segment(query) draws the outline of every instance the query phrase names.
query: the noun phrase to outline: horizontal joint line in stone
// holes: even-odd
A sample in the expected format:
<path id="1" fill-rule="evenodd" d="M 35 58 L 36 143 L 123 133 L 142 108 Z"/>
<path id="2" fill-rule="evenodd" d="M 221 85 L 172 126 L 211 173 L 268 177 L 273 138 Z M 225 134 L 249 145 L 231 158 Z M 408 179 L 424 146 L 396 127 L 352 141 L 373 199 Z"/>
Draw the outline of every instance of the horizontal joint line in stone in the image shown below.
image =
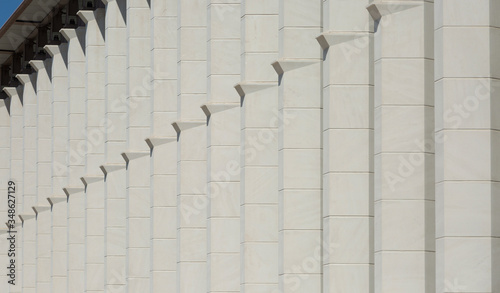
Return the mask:
<path id="1" fill-rule="evenodd" d="M 383 60 L 425 60 L 434 61 L 434 58 L 424 57 L 381 57 L 374 60 L 374 63 L 378 63 L 382 61 Z"/>
<path id="2" fill-rule="evenodd" d="M 272 127 L 268 126 L 270 127 L 245 127 L 241 129 L 243 130 L 250 129 L 254 130 L 253 129 L 259 130 L 263 129 L 261 130 L 265 129 L 274 130 L 278 129 L 278 127 Z"/>
<path id="3" fill-rule="evenodd" d="M 206 41 L 209 42 L 213 40 L 241 40 L 241 38 L 229 38 L 220 37 L 216 38 L 211 38 Z"/>
<path id="4" fill-rule="evenodd" d="M 240 205 L 241 207 L 248 206 L 255 206 L 259 207 L 264 206 L 275 206 L 279 204 L 278 202 L 274 203 L 269 203 L 265 202 L 267 203 L 245 203 Z"/>
<path id="5" fill-rule="evenodd" d="M 321 28 L 321 25 L 310 25 L 312 26 L 304 25 L 300 26 L 284 25 L 286 26 L 281 26 L 279 29 L 279 31 L 286 29 L 296 29 L 294 28 L 302 29 L 307 28 L 305 29 L 316 28 Z"/>
<path id="6" fill-rule="evenodd" d="M 440 183 L 462 183 L 467 182 L 472 183 L 476 183 L 480 182 L 487 183 L 495 182 L 496 183 L 500 182 L 500 181 L 488 179 L 482 180 L 455 180 L 445 179 L 443 180 L 434 182 L 437 184 Z"/>
<path id="7" fill-rule="evenodd" d="M 304 191 L 308 191 L 313 190 L 322 191 L 322 188 L 282 188 L 278 190 L 281 191 L 289 191 L 287 190 L 295 191 L 299 191 L 303 190 Z"/>
<path id="8" fill-rule="evenodd" d="M 330 130 L 367 130 L 374 131 L 374 128 L 373 127 L 369 128 L 370 127 L 362 128 L 341 128 L 329 127 L 331 128 L 327 128 L 322 131 L 325 132 L 326 132 Z"/>
<path id="9" fill-rule="evenodd" d="M 423 107 L 430 108 L 432 109 L 436 107 L 433 105 L 414 104 L 381 104 L 376 106 L 375 109 L 378 109 L 382 107 Z"/>
<path id="10" fill-rule="evenodd" d="M 375 254 L 386 253 L 409 253 L 422 252 L 435 253 L 435 250 L 417 249 L 415 250 L 375 250 L 374 252 Z"/>
<path id="11" fill-rule="evenodd" d="M 323 87 L 323 88 L 334 87 L 364 87 L 369 88 L 374 87 L 374 84 L 365 83 L 359 84 L 354 83 L 348 84 L 341 84 L 331 83 L 324 86 Z"/>
<path id="12" fill-rule="evenodd" d="M 323 148 L 321 147 L 306 148 L 292 147 L 281 147 L 283 148 L 279 148 L 278 151 L 291 150 L 320 150 Z"/>
<path id="13" fill-rule="evenodd" d="M 488 239 L 492 238 L 496 239 L 500 239 L 500 236 L 466 236 L 459 236 L 454 235 L 450 236 L 443 236 L 437 237 L 434 239 L 439 240 L 445 240 L 447 238 L 466 238 L 464 239 L 473 238 L 481 238 Z"/>
<path id="14" fill-rule="evenodd" d="M 357 218 L 361 219 L 370 218 L 374 218 L 374 215 L 326 215 L 328 216 L 324 216 L 321 218 L 326 219 L 343 218 Z"/>
<path id="15" fill-rule="evenodd" d="M 257 51 L 249 50 L 247 51 L 243 51 L 241 54 L 240 52 L 240 56 L 243 56 L 247 54 L 276 54 L 279 52 L 277 51 Z"/>
<path id="16" fill-rule="evenodd" d="M 351 265 L 354 266 L 365 265 L 369 265 L 373 266 L 375 264 L 374 262 L 364 263 L 343 263 L 331 262 L 329 263 L 323 263 L 323 266 L 339 266 L 337 265 L 347 266 Z"/>
<path id="17" fill-rule="evenodd" d="M 433 81 L 437 82 L 438 81 L 451 79 L 452 80 L 469 80 L 473 79 L 484 80 L 500 80 L 500 78 L 490 76 L 478 77 L 449 77 L 447 76 Z"/>
<path id="18" fill-rule="evenodd" d="M 323 175 L 332 174 L 365 174 L 367 175 L 374 174 L 374 171 L 327 171 L 329 172 L 324 172 Z"/>
<path id="19" fill-rule="evenodd" d="M 411 154 L 422 154 L 435 155 L 435 153 L 424 151 L 419 151 L 403 152 L 385 151 L 382 151 L 374 153 L 374 156 L 379 156 L 385 154 L 398 154 L 402 155 Z"/>
<path id="20" fill-rule="evenodd" d="M 410 199 L 412 198 L 406 199 L 394 199 L 390 198 L 388 199 L 376 199 L 375 198 L 374 203 L 383 202 L 392 202 L 409 201 L 420 201 L 435 202 L 435 200 L 431 199 L 419 198 L 421 199 Z"/>
<path id="21" fill-rule="evenodd" d="M 323 229 L 321 228 L 282 228 L 278 230 L 280 231 L 278 232 L 289 231 L 323 231 Z"/>
<path id="22" fill-rule="evenodd" d="M 308 273 L 304 272 L 297 273 L 287 272 L 283 272 L 285 273 L 280 273 L 278 274 L 279 276 L 290 275 L 304 276 L 305 275 L 317 275 L 321 276 L 324 274 L 321 272 L 306 272 Z"/>
<path id="23" fill-rule="evenodd" d="M 456 131 L 475 131 L 473 132 L 482 131 L 491 131 L 495 132 L 500 131 L 500 129 L 492 128 L 443 128 L 434 132 L 436 133 L 445 132 Z"/>
<path id="24" fill-rule="evenodd" d="M 317 106 L 319 107 L 297 107 L 293 106 L 295 107 L 283 107 L 278 109 L 278 111 L 287 110 L 317 110 L 322 109 L 324 108 Z M 276 128 L 278 128 L 277 126 Z"/>
<path id="25" fill-rule="evenodd" d="M 472 28 L 491 28 L 500 29 L 500 27 L 492 25 L 442 25 L 434 29 L 434 31 L 437 31 L 443 28 L 467 28 L 465 29 Z"/>
<path id="26" fill-rule="evenodd" d="M 240 244 L 255 243 L 261 243 L 276 244 L 280 241 L 276 240 L 274 241 L 264 240 L 246 240 L 248 241 L 244 241 L 240 242 Z"/>

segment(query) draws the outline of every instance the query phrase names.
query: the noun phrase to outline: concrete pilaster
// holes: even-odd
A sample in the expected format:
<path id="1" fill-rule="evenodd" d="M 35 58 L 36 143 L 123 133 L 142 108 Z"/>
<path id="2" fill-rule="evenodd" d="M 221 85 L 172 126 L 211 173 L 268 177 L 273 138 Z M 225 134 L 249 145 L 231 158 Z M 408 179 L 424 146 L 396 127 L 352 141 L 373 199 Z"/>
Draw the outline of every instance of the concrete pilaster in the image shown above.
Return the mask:
<path id="1" fill-rule="evenodd" d="M 279 59 L 272 64 L 280 79 L 278 98 L 279 116 L 278 143 L 279 155 L 278 182 L 279 198 L 279 289 L 283 292 L 320 292 L 322 284 L 322 261 L 318 254 L 322 246 L 321 213 L 321 189 L 322 185 L 321 166 L 322 151 L 321 136 L 322 101 L 320 49 L 315 39 L 321 32 L 322 19 L 321 14 L 322 1 L 318 0 L 305 2 L 299 1 L 282 1 L 280 3 L 279 44 Z"/>
<path id="2" fill-rule="evenodd" d="M 241 292 L 249 293 L 266 292 L 273 292 L 278 289 L 278 219 L 279 215 L 278 202 L 278 82 L 278 77 L 270 64 L 278 58 L 279 1 L 269 1 L 264 6 L 261 1 L 252 0 L 242 2 L 241 21 L 242 32 L 241 65 L 241 82 L 234 87 L 241 97 L 241 106 L 240 110 L 241 144 L 240 223 Z M 233 205 L 232 200 L 227 203 Z M 254 40 L 261 38 L 258 42 Z"/>
<path id="3" fill-rule="evenodd" d="M 151 273 L 151 262 L 150 251 L 151 231 L 150 176 L 148 171 L 150 167 L 150 149 L 144 141 L 151 134 L 151 120 L 149 116 L 151 112 L 151 48 L 150 33 L 151 29 L 149 0 L 132 0 L 127 2 L 127 18 L 128 58 L 127 62 L 128 86 L 127 90 L 128 96 L 127 150 L 122 155 L 127 164 L 127 253 L 128 257 L 127 270 L 127 292 L 150 291 L 151 287 L 150 277 Z"/>
<path id="4" fill-rule="evenodd" d="M 207 188 L 206 161 L 207 157 L 206 138 L 206 117 L 200 109 L 201 105 L 206 102 L 207 85 L 206 81 L 207 71 L 207 0 L 192 0 L 188 1 L 178 1 L 178 90 L 177 94 L 178 120 L 172 124 L 178 134 L 177 175 L 177 209 L 178 213 L 177 228 L 177 293 L 198 292 L 207 292 L 207 197 Z"/>
<path id="5" fill-rule="evenodd" d="M 17 211 L 23 224 L 22 245 L 22 292 L 35 292 L 36 284 L 36 229 L 35 214 L 32 207 L 36 205 L 36 184 L 33 184 L 36 180 L 37 135 L 38 137 L 36 115 L 37 115 L 36 92 L 35 93 L 36 81 L 36 73 L 31 74 L 19 74 L 15 77 L 21 82 L 23 90 L 22 101 L 23 99 L 24 145 L 24 152 L 23 157 L 24 161 L 23 172 L 23 201 L 21 209 Z"/>
<path id="6" fill-rule="evenodd" d="M 68 72 L 67 68 L 68 46 L 67 42 L 60 45 L 48 45 L 43 48 L 52 58 L 51 78 L 52 82 L 52 111 L 53 115 L 52 134 L 52 190 L 51 195 L 47 199 L 51 207 L 51 236 L 52 240 L 51 253 L 51 292 L 56 292 L 65 291 L 67 287 L 67 264 L 68 260 L 67 255 L 67 244 L 67 198 L 62 189 L 68 184 L 68 154 L 67 147 L 69 142 L 68 119 Z"/>
<path id="7" fill-rule="evenodd" d="M 500 7 L 498 1 L 449 1 L 440 0 L 435 2 L 435 75 L 436 123 L 435 127 L 436 161 L 436 292 L 498 292 L 500 288 L 500 206 L 499 196 L 500 188 L 499 156 L 500 132 L 499 110 L 500 72 L 499 61 L 500 22 L 497 16 Z"/>
<path id="8" fill-rule="evenodd" d="M 374 292 L 373 257 L 373 156 L 373 23 L 369 14 L 365 8 L 369 1 L 365 0 L 346 1 L 328 0 L 323 2 L 323 32 L 317 39 L 323 51 L 324 60 L 323 65 L 323 186 L 323 291 L 331 293 L 349 292 L 366 293 Z"/>
<path id="9" fill-rule="evenodd" d="M 105 146 L 105 134 L 106 130 L 105 119 L 105 59 L 104 26 L 105 9 L 100 8 L 94 11 L 84 10 L 79 11 L 78 15 L 86 24 L 85 42 L 86 74 L 86 136 L 85 176 L 80 178 L 85 187 L 85 246 L 86 250 L 85 261 L 85 292 L 104 292 L 105 287 L 104 262 L 105 251 L 104 234 L 105 215 L 104 210 L 105 205 L 104 190 L 104 175 L 98 166 L 104 164 Z"/>
<path id="10" fill-rule="evenodd" d="M 52 59 L 43 60 L 34 60 L 30 61 L 30 65 L 37 71 L 36 91 L 37 95 L 37 129 L 38 133 L 37 146 L 37 197 L 36 204 L 32 207 L 36 214 L 37 233 L 36 234 L 37 249 L 36 253 L 37 277 L 37 292 L 50 292 L 51 244 L 51 216 L 49 212 L 50 207 L 46 198 L 51 195 L 52 189 L 51 184 L 52 178 L 52 100 L 51 69 Z"/>
<path id="11" fill-rule="evenodd" d="M 126 176 L 125 163 L 120 154 L 126 149 L 127 103 L 127 77 L 126 73 L 127 67 L 127 34 L 125 18 L 126 14 L 126 1 L 122 0 L 106 0 L 105 31 L 105 108 L 106 113 L 105 130 L 105 163 L 100 167 L 105 176 L 105 267 L 106 291 L 111 292 L 125 292 L 126 286 L 126 192 Z"/>
<path id="12" fill-rule="evenodd" d="M 240 80 L 240 56 L 241 52 L 240 29 L 240 14 L 241 6 L 240 1 L 233 1 L 229 3 L 220 3 L 220 1 L 208 1 L 207 22 L 207 102 L 201 107 L 207 117 L 207 257 L 208 286 L 207 292 L 239 292 L 240 286 L 240 265 L 239 248 L 240 222 L 239 197 L 240 167 L 240 112 L 239 105 L 240 97 L 231 87 Z"/>
<path id="13" fill-rule="evenodd" d="M 85 213 L 84 205 L 85 207 L 84 187 L 80 178 L 85 175 L 86 134 L 84 130 L 85 126 L 86 112 L 86 101 L 85 82 L 84 73 L 86 72 L 85 53 L 85 27 L 80 27 L 76 29 L 62 29 L 61 34 L 65 37 L 68 42 L 68 77 L 69 111 L 68 115 L 69 125 L 69 150 L 68 185 L 63 189 L 68 199 L 67 211 L 68 219 L 68 285 L 67 292 L 76 293 L 84 292 L 85 286 Z"/>
<path id="14" fill-rule="evenodd" d="M 151 238 L 151 276 L 152 292 L 177 292 L 177 256 L 176 252 L 177 238 L 177 194 L 175 189 L 177 177 L 177 135 L 171 125 L 177 118 L 177 0 L 152 0 L 151 5 L 151 23 L 152 27 L 151 36 L 151 63 L 152 75 L 151 110 L 150 117 L 152 121 L 151 130 L 151 136 L 145 140 L 151 149 L 151 166 L 150 170 L 151 182 L 151 217 L 152 221 Z"/>
<path id="15" fill-rule="evenodd" d="M 375 292 L 433 292 L 435 287 L 434 274 L 434 230 L 434 146 L 433 142 L 434 108 L 433 84 L 431 78 L 433 74 L 433 38 L 432 31 L 433 3 L 421 1 L 411 1 L 389 2 L 381 1 L 373 3 L 367 8 L 378 26 L 374 36 L 375 54 L 375 97 L 374 101 L 375 113 L 375 167 L 375 198 Z"/>

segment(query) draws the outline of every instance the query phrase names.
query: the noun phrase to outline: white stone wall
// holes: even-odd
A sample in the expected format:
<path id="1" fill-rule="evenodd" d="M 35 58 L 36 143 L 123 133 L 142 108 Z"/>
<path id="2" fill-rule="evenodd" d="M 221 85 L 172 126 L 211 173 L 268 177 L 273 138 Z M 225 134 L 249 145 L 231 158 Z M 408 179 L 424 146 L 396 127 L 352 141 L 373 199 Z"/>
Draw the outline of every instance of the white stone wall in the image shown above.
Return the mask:
<path id="1" fill-rule="evenodd" d="M 378 1 L 358 0 L 105 0 L 106 8 L 78 12 L 85 26 L 60 30 L 65 43 L 46 46 L 47 59 L 29 61 L 34 73 L 17 75 L 20 86 L 3 88 L 9 98 L 0 101 L 0 189 L 6 202 L 0 204 L 0 217 L 7 219 L 7 181 L 14 180 L 17 187 L 16 285 L 7 285 L 8 277 L 0 273 L 0 292 L 24 292 L 313 293 L 500 293 L 500 122 L 499 118 L 500 5 L 494 0 Z M 8 266 L 8 230 L 0 228 L 0 267 Z"/>

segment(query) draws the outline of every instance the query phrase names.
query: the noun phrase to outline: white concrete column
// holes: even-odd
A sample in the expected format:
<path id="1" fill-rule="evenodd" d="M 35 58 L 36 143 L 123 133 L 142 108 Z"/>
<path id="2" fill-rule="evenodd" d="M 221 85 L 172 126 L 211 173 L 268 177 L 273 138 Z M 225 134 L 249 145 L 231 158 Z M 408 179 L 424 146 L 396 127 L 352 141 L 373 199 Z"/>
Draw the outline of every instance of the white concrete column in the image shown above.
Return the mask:
<path id="1" fill-rule="evenodd" d="M 241 97 L 241 106 L 240 110 L 241 120 L 241 158 L 240 209 L 241 217 L 240 224 L 241 284 L 240 291 L 246 293 L 273 292 L 278 289 L 278 219 L 279 215 L 278 200 L 278 98 L 278 77 L 270 64 L 278 58 L 279 0 L 267 1 L 265 6 L 260 0 L 247 0 L 242 2 L 241 21 L 242 32 L 241 65 L 241 82 L 234 86 Z M 227 205 L 231 206 L 234 201 L 228 201 Z"/>
<path id="2" fill-rule="evenodd" d="M 67 198 L 62 189 L 68 184 L 68 133 L 68 73 L 66 60 L 68 56 L 68 43 L 63 43 L 60 45 L 46 45 L 44 48 L 52 58 L 51 78 L 52 82 L 52 104 L 53 118 L 52 141 L 52 191 L 50 197 L 47 198 L 51 206 L 51 235 L 52 239 L 51 254 L 51 292 L 58 292 L 65 291 L 67 287 L 67 264 L 68 260 L 67 255 Z"/>
<path id="3" fill-rule="evenodd" d="M 292 292 L 321 292 L 322 273 L 321 247 L 322 243 L 321 216 L 322 179 L 321 160 L 322 151 L 321 138 L 321 116 L 322 100 L 320 50 L 315 39 L 321 32 L 321 1 L 317 0 L 305 2 L 296 0 L 292 1 L 280 0 L 279 51 L 279 58 L 273 65 L 279 76 L 279 137 L 278 141 L 279 155 L 279 229 L 280 233 L 279 244 L 279 260 L 280 290 L 285 293 Z"/>
<path id="4" fill-rule="evenodd" d="M 240 97 L 233 89 L 233 85 L 240 81 L 240 57 L 241 51 L 240 30 L 241 6 L 240 1 L 232 1 L 228 3 L 212 0 L 208 3 L 207 20 L 208 43 L 207 54 L 207 102 L 202 107 L 207 119 L 207 245 L 208 292 L 239 292 L 240 286 L 240 219 L 239 200 L 240 166 Z"/>
<path id="5" fill-rule="evenodd" d="M 434 158 L 433 129 L 434 121 L 433 68 L 433 3 L 421 1 L 409 1 L 389 2 L 381 1 L 371 4 L 368 9 L 377 26 L 374 38 L 375 94 L 374 102 L 375 130 L 374 200 L 375 230 L 375 292 L 435 292 L 434 198 Z"/>
<path id="6" fill-rule="evenodd" d="M 37 200 L 36 195 L 36 168 L 37 146 L 37 107 L 35 87 L 36 87 L 36 73 L 31 74 L 19 74 L 15 76 L 21 82 L 23 90 L 22 101 L 23 99 L 24 141 L 24 152 L 23 157 L 24 161 L 23 170 L 23 196 L 22 208 L 17 211 L 23 225 L 22 242 L 22 292 L 35 292 L 36 284 L 36 229 L 35 214 L 32 207 L 36 205 Z"/>
<path id="7" fill-rule="evenodd" d="M 80 178 L 85 175 L 86 132 L 85 134 L 86 105 L 85 78 L 84 74 L 86 70 L 85 55 L 85 27 L 79 27 L 75 29 L 62 29 L 61 34 L 65 37 L 68 42 L 68 76 L 69 110 L 68 118 L 69 122 L 69 155 L 68 160 L 69 166 L 68 181 L 68 185 L 63 189 L 68 198 L 68 285 L 67 292 L 76 293 L 84 292 L 85 286 L 85 201 L 83 185 Z"/>
<path id="8" fill-rule="evenodd" d="M 9 104 L 10 118 L 10 176 L 7 177 L 15 183 L 15 192 L 11 195 L 15 195 L 15 211 L 16 215 L 22 214 L 23 192 L 23 178 L 24 132 L 23 128 L 24 126 L 22 97 L 22 86 L 16 87 L 4 87 L 3 90 L 10 98 Z M 17 216 L 12 219 L 9 216 L 7 220 L 13 220 L 15 226 L 13 230 L 17 231 L 16 239 L 15 243 L 16 249 L 14 258 L 16 263 L 16 279 L 13 285 L 9 286 L 6 292 L 22 292 L 22 246 L 23 230 L 21 226 L 21 221 Z M 7 280 L 4 281 L 7 285 Z"/>
<path id="9" fill-rule="evenodd" d="M 373 196 L 373 74 L 373 22 L 365 7 L 369 4 L 368 0 L 343 1 L 339 0 L 328 0 L 323 2 L 323 32 L 317 39 L 324 53 L 323 76 L 323 204 L 323 291 L 331 293 L 349 292 L 374 293 Z"/>
<path id="10" fill-rule="evenodd" d="M 179 86 L 177 94 L 178 120 L 172 124 L 178 134 L 177 204 L 177 271 L 178 293 L 197 292 L 207 292 L 207 200 L 206 196 L 207 170 L 206 160 L 207 156 L 206 139 L 206 117 L 200 109 L 201 105 L 206 102 L 207 85 L 206 81 L 207 71 L 207 0 L 178 0 L 178 70 Z"/>
<path id="11" fill-rule="evenodd" d="M 86 23 L 86 32 L 85 36 L 86 78 L 86 145 L 87 151 L 85 157 L 86 173 L 81 179 L 85 187 L 85 213 L 85 247 L 86 251 L 85 260 L 85 292 L 104 292 L 105 286 L 104 271 L 105 242 L 104 244 L 105 222 L 104 206 L 105 207 L 103 172 L 99 168 L 104 162 L 106 126 L 105 121 L 105 54 L 104 31 L 105 9 L 99 8 L 94 11 L 88 10 L 80 10 L 77 15 Z"/>
<path id="12" fill-rule="evenodd" d="M 36 203 L 33 207 L 36 214 L 37 232 L 37 271 L 36 284 L 37 292 L 51 292 L 50 284 L 51 252 L 52 239 L 51 234 L 51 221 L 50 206 L 46 199 L 51 195 L 52 189 L 51 184 L 52 178 L 52 88 L 50 74 L 52 59 L 50 58 L 43 60 L 31 60 L 30 64 L 37 72 L 36 92 L 37 94 L 37 129 L 38 133 L 37 146 L 37 198 Z"/>
<path id="13" fill-rule="evenodd" d="M 150 277 L 151 269 L 150 246 L 151 236 L 150 172 L 150 150 L 144 140 L 150 136 L 151 117 L 151 66 L 150 13 L 149 0 L 129 0 L 127 4 L 127 10 L 128 66 L 127 70 L 128 78 L 127 84 L 128 100 L 127 108 L 128 112 L 127 129 L 127 151 L 122 154 L 127 164 L 127 248 L 128 261 L 127 266 L 127 289 L 129 293 L 141 291 L 149 292 L 151 288 Z"/>
<path id="14" fill-rule="evenodd" d="M 279 0 L 268 1 L 266 6 L 257 0 L 242 1 L 241 22 L 242 39 L 241 58 L 241 82 L 234 87 L 241 97 L 241 106 L 240 110 L 241 120 L 241 160 L 240 209 L 241 217 L 240 224 L 241 284 L 240 291 L 247 293 L 270 292 L 278 291 L 278 218 L 279 214 L 278 203 L 278 124 L 278 77 L 273 69 L 269 64 L 278 58 Z"/>
<path id="15" fill-rule="evenodd" d="M 177 238 L 177 194 L 175 189 L 177 177 L 177 140 L 175 131 L 170 125 L 177 119 L 177 0 L 152 0 L 151 5 L 151 23 L 152 27 L 151 38 L 152 49 L 151 54 L 152 78 L 151 83 L 152 87 L 151 98 L 151 116 L 152 122 L 151 135 L 146 141 L 151 149 L 151 216 L 152 220 L 151 247 L 152 292 L 177 292 L 177 256 L 176 252 Z"/>
<path id="16" fill-rule="evenodd" d="M 435 70 L 436 126 L 435 124 L 436 164 L 436 292 L 499 292 L 500 288 L 500 176 L 499 165 L 500 127 L 499 112 L 500 72 L 499 62 L 500 21 L 498 14 L 500 7 L 498 1 L 456 1 L 440 0 L 436 2 L 436 11 L 434 27 L 436 63 Z"/>
<path id="17" fill-rule="evenodd" d="M 0 190 L 4 203 L 1 203 L 0 214 L 0 218 L 5 220 L 8 224 L 9 216 L 10 203 L 15 209 L 15 202 L 8 200 L 13 198 L 8 195 L 17 196 L 15 189 L 15 185 L 11 186 L 14 187 L 9 189 L 11 160 L 11 118 L 10 107 L 12 96 L 10 95 L 4 99 L 0 99 L 0 137 L 2 138 L 0 141 Z M 10 233 L 2 233 L 0 236 L 0 260 L 6 267 L 6 272 L 0 278 L 0 289 L 4 292 L 9 292 L 10 284 L 7 282 L 12 279 L 6 274 L 9 274 L 9 269 L 11 257 L 9 257 L 10 241 L 8 238 Z M 15 88 L 11 88 L 11 92 L 15 100 L 17 97 L 17 92 Z M 15 222 L 11 222 L 12 228 L 8 229 L 14 231 L 18 230 L 15 226 Z M 12 232 L 10 234 L 14 236 L 17 243 L 17 234 Z M 5 231 L 5 226 L 1 228 Z M 13 216 L 16 221 L 17 217 Z M 19 267 L 16 262 L 16 267 Z"/>
<path id="18" fill-rule="evenodd" d="M 106 119 L 105 146 L 105 158 L 106 164 L 102 165 L 101 169 L 105 175 L 105 210 L 106 214 L 105 221 L 105 265 L 106 291 L 111 292 L 125 292 L 126 276 L 126 186 L 126 177 L 125 162 L 120 154 L 126 149 L 127 99 L 126 101 L 127 84 L 127 35 L 125 19 L 126 0 L 107 0 L 106 4 L 105 27 L 105 102 Z"/>

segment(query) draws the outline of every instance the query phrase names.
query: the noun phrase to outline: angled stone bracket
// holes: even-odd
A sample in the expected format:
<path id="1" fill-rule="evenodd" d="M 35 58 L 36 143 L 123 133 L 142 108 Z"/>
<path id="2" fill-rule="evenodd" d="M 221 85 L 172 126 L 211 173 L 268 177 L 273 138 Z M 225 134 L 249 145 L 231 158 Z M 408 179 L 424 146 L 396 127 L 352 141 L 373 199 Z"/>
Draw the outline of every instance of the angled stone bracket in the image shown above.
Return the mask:
<path id="1" fill-rule="evenodd" d="M 277 86 L 277 82 L 246 82 L 244 81 L 239 83 L 234 86 L 235 89 L 241 97 L 243 97 L 247 94 L 248 94 L 268 88 L 275 86 Z"/>
<path id="2" fill-rule="evenodd" d="M 207 103 L 200 106 L 200 107 L 207 117 L 208 117 L 213 114 L 223 111 L 233 108 L 237 107 L 241 104 L 237 103 Z"/>
<path id="3" fill-rule="evenodd" d="M 15 77 L 19 80 L 22 85 L 27 85 L 25 84 L 31 83 L 31 79 L 29 74 L 17 74 Z"/>
<path id="4" fill-rule="evenodd" d="M 19 214 L 18 216 L 21 220 L 22 224 L 23 223 L 27 220 L 35 218 L 37 216 L 34 214 Z"/>
<path id="5" fill-rule="evenodd" d="M 43 205 L 44 206 L 33 206 L 32 208 L 34 211 L 36 215 L 37 215 L 42 212 L 50 210 L 51 206 L 47 206 Z"/>
<path id="6" fill-rule="evenodd" d="M 150 155 L 150 152 L 148 151 L 129 151 L 127 152 L 121 153 L 121 155 L 125 161 L 127 163 L 128 163 L 133 160 L 138 158 Z"/>
<path id="7" fill-rule="evenodd" d="M 44 62 L 41 60 L 33 60 L 29 61 L 29 63 L 37 72 L 43 69 L 45 66 Z"/>
<path id="8" fill-rule="evenodd" d="M 177 138 L 175 137 L 148 137 L 150 138 L 146 138 L 145 141 L 148 145 L 151 150 L 156 146 L 162 145 L 168 143 L 177 141 Z"/>
<path id="9" fill-rule="evenodd" d="M 75 29 L 71 28 L 64 28 L 60 30 L 61 35 L 68 41 L 69 41 L 73 38 L 77 37 L 77 34 Z"/>
<path id="10" fill-rule="evenodd" d="M 118 164 L 105 164 L 100 166 L 100 168 L 104 175 L 106 175 L 111 172 L 126 168 L 126 164 L 125 163 L 121 164 L 117 163 Z"/>
<path id="11" fill-rule="evenodd" d="M 4 87 L 3 90 L 8 96 L 12 98 L 13 96 L 18 95 L 17 88 L 15 87 Z"/>
<path id="12" fill-rule="evenodd" d="M 288 71 L 289 71 L 310 65 L 320 62 L 320 59 L 294 59 L 284 58 L 276 61 L 271 64 L 275 70 L 278 75 L 281 75 Z"/>
<path id="13" fill-rule="evenodd" d="M 92 21 L 96 19 L 95 16 L 94 11 L 92 10 L 80 10 L 77 12 L 77 16 L 79 16 L 85 24 L 87 24 Z"/>
<path id="14" fill-rule="evenodd" d="M 19 227 L 22 225 L 22 221 L 21 224 L 18 220 L 14 225 L 14 228 Z M 13 227 L 9 226 L 8 222 L 5 222 L 6 228 L 7 226 L 6 233 L 9 230 L 13 229 L 11 228 Z M 2 230 L 1 228 L 0 230 Z"/>
<path id="15" fill-rule="evenodd" d="M 398 12 L 418 6 L 423 5 L 425 1 L 386 1 L 378 0 L 366 6 L 366 8 L 373 19 L 376 21 L 380 20 L 383 16 Z"/>
<path id="16" fill-rule="evenodd" d="M 98 182 L 104 179 L 104 176 L 98 176 L 92 175 L 94 176 L 87 175 L 80 178 L 80 179 L 86 188 L 89 184 L 93 183 Z"/>
<path id="17" fill-rule="evenodd" d="M 325 32 L 315 38 L 316 39 L 324 51 L 325 50 L 332 46 L 346 42 L 356 39 L 366 37 L 370 35 L 372 33 L 368 32 Z"/>
<path id="18" fill-rule="evenodd" d="M 52 57 L 60 53 L 60 49 L 58 45 L 46 45 L 42 48 Z"/>
<path id="19" fill-rule="evenodd" d="M 85 191 L 84 187 L 67 187 L 63 188 L 63 190 L 68 197 L 70 197 L 70 195 Z"/>
<path id="20" fill-rule="evenodd" d="M 53 197 L 49 197 L 48 196 L 47 201 L 50 203 L 51 207 L 56 204 L 58 203 L 67 201 L 67 197 L 55 196 L 51 196 Z"/>
<path id="21" fill-rule="evenodd" d="M 180 134 L 182 131 L 199 126 L 206 125 L 206 122 L 204 121 L 196 120 L 193 120 L 189 121 L 177 121 L 172 123 L 172 125 L 177 133 Z"/>

